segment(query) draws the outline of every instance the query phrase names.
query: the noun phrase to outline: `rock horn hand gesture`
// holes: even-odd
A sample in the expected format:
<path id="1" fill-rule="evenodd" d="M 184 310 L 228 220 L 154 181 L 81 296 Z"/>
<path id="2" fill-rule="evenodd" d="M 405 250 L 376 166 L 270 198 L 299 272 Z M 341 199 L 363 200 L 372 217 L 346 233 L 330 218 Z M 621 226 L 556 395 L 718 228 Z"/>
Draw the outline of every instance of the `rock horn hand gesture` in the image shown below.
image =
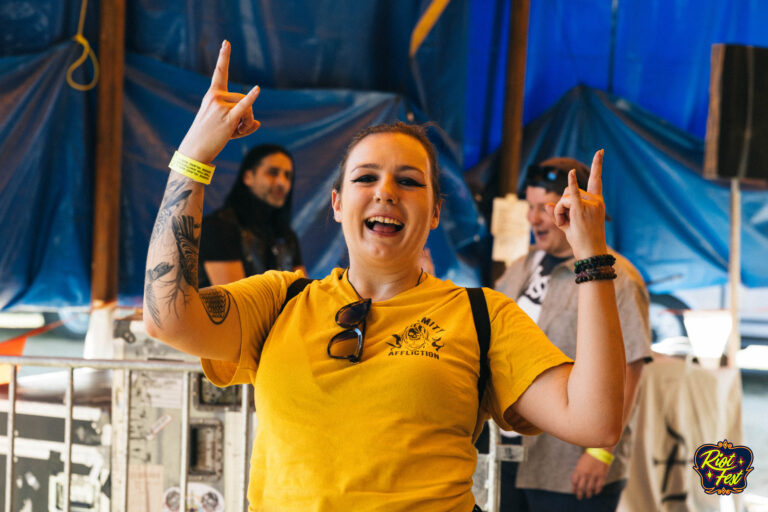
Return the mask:
<path id="1" fill-rule="evenodd" d="M 579 189 L 574 169 L 568 173 L 568 186 L 559 201 L 555 204 L 548 204 L 546 209 L 554 217 L 555 223 L 565 234 L 577 260 L 608 252 L 605 236 L 605 207 L 602 194 L 602 168 L 604 149 L 595 153 L 592 163 L 586 192 Z"/>
<path id="2" fill-rule="evenodd" d="M 211 84 L 202 101 L 200 107 L 192 124 L 179 147 L 179 153 L 203 163 L 212 162 L 229 140 L 249 135 L 259 128 L 260 122 L 254 119 L 252 107 L 261 89 L 256 85 L 246 94 L 228 92 L 228 73 L 231 44 L 225 40 L 222 44 L 211 80 Z"/>

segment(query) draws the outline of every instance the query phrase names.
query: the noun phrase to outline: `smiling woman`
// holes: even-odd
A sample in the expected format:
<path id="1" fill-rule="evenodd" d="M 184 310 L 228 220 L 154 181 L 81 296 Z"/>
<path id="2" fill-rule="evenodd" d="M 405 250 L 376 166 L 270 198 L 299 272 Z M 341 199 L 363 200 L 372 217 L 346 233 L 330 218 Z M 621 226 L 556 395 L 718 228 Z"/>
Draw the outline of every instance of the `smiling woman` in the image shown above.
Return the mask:
<path id="1" fill-rule="evenodd" d="M 271 271 L 232 283 L 199 290 L 185 269 L 196 268 L 204 186 L 182 168 L 173 167 L 150 243 L 145 288 L 145 324 L 149 334 L 200 358 L 207 377 L 218 386 L 252 383 L 259 422 L 250 462 L 249 510 L 470 511 L 476 509 L 471 489 L 476 456 L 473 443 L 488 416 L 504 428 L 531 434 L 544 430 L 572 443 L 593 446 L 613 445 L 621 432 L 625 360 L 612 282 L 599 277 L 579 285 L 578 363 L 564 356 L 512 300 L 489 289 L 469 291 L 426 273 L 419 263 L 427 236 L 439 223 L 441 207 L 436 152 L 420 127 L 400 124 L 369 127 L 350 141 L 330 197 L 335 220 L 341 223 L 349 254 L 349 267 L 307 284 L 298 273 Z M 210 87 L 178 151 L 195 166 L 210 165 L 229 139 L 251 134 L 259 125 L 251 111 L 259 88 L 244 95 L 226 91 L 230 45 L 224 41 Z M 596 153 L 587 190 L 578 190 L 575 175 L 570 175 L 568 193 L 545 211 L 567 238 L 579 259 L 605 254 L 604 209 L 601 192 L 602 152 Z M 490 321 L 485 350 L 475 325 L 483 310 Z"/>
<path id="2" fill-rule="evenodd" d="M 350 280 L 360 282 L 359 292 L 375 300 L 385 300 L 412 286 L 421 272 L 419 256 L 425 245 L 429 230 L 436 228 L 439 222 L 440 205 L 439 196 L 435 191 L 437 180 L 437 170 L 434 166 L 434 149 L 426 139 L 422 128 L 400 124 L 380 125 L 363 137 L 357 137 L 347 150 L 338 179 L 332 192 L 332 204 L 335 220 L 341 223 L 350 257 Z M 374 282 L 356 277 L 363 268 L 368 275 L 375 275 L 381 279 Z"/>

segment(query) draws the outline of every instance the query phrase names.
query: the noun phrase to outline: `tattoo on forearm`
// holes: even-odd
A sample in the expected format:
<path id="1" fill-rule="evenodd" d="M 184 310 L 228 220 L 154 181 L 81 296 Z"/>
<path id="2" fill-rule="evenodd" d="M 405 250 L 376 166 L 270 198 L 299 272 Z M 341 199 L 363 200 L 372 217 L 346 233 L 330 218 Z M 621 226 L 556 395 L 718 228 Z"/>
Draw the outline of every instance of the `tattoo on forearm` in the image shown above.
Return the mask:
<path id="1" fill-rule="evenodd" d="M 154 294 L 153 285 L 161 277 L 165 275 L 173 269 L 173 266 L 167 262 L 161 262 L 152 269 L 148 269 L 146 272 L 145 283 L 145 300 L 150 313 L 156 325 L 160 326 L 161 322 L 157 300 Z"/>
<path id="2" fill-rule="evenodd" d="M 229 313 L 232 299 L 229 292 L 219 287 L 213 287 L 200 290 L 200 298 L 205 310 L 213 324 L 220 324 L 225 320 Z"/>
<path id="3" fill-rule="evenodd" d="M 194 224 L 194 216 L 185 215 L 172 218 L 172 223 L 173 231 L 179 253 L 179 260 L 181 273 L 185 281 L 196 290 L 198 289 L 198 275 L 199 238 L 194 237 L 194 230 L 200 228 L 200 224 Z"/>
<path id="4" fill-rule="evenodd" d="M 196 230 L 200 230 L 200 224 L 195 222 L 195 216 L 188 213 L 202 213 L 202 205 L 190 206 L 190 199 L 195 189 L 192 181 L 181 176 L 176 176 L 172 173 L 166 188 L 165 194 L 157 216 L 150 240 L 149 265 L 155 264 L 159 260 L 163 261 L 146 270 L 145 283 L 145 300 L 148 312 L 159 327 L 165 315 L 161 313 L 160 303 L 164 304 L 168 312 L 173 312 L 178 319 L 178 298 L 181 293 L 184 307 L 188 301 L 189 287 L 198 290 L 198 270 L 199 236 L 195 236 Z M 167 236 L 170 226 L 174 237 Z"/>
<path id="5" fill-rule="evenodd" d="M 173 312 L 178 318 L 177 299 L 181 293 L 184 305 L 186 305 L 188 297 L 188 287 L 198 290 L 198 245 L 199 237 L 194 237 L 194 230 L 200 228 L 200 224 L 195 224 L 193 216 L 188 215 L 172 216 L 171 221 L 177 251 L 175 256 L 178 262 L 177 271 L 174 279 L 169 282 L 171 289 L 164 298 L 169 311 Z"/>
<path id="6" fill-rule="evenodd" d="M 184 208 L 192 191 L 191 189 L 179 190 L 187 183 L 182 179 L 177 179 L 169 182 L 166 193 L 163 200 L 151 235 L 150 246 L 163 234 L 166 228 L 168 220 L 173 213 L 180 209 Z"/>

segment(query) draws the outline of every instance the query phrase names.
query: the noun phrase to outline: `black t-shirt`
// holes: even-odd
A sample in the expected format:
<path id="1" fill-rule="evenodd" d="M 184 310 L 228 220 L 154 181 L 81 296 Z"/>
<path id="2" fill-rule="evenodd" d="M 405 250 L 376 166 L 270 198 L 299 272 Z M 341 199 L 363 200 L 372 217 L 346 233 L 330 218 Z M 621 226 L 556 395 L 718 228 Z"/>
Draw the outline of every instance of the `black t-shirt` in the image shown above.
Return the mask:
<path id="1" fill-rule="evenodd" d="M 203 220 L 201 232 L 200 245 L 200 259 L 208 261 L 233 261 L 242 259 L 240 241 L 241 235 L 239 226 L 232 222 L 213 216 L 206 216 Z"/>
<path id="2" fill-rule="evenodd" d="M 204 268 L 204 261 L 242 261 L 246 276 L 263 273 L 268 270 L 290 270 L 303 265 L 298 239 L 295 233 L 289 228 L 281 230 L 280 234 L 274 234 L 274 226 L 268 225 L 269 221 L 255 222 L 250 226 L 241 226 L 233 210 L 229 208 L 224 208 L 204 217 L 202 224 L 200 242 L 200 254 L 199 283 L 200 287 L 210 286 L 210 282 Z"/>

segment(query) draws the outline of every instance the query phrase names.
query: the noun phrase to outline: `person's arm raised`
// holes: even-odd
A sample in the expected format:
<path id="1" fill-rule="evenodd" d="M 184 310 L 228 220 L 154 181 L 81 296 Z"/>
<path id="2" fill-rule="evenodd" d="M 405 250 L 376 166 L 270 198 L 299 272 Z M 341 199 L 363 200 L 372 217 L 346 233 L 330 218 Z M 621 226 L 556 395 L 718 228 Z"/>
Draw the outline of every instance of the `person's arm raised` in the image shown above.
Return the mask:
<path id="1" fill-rule="evenodd" d="M 242 279 L 246 277 L 242 261 L 204 261 L 204 267 L 211 285 L 221 285 L 233 282 Z"/>
<path id="2" fill-rule="evenodd" d="M 223 288 L 211 287 L 198 291 L 198 255 L 204 191 L 203 184 L 173 171 L 170 175 L 150 240 L 145 277 L 144 300 L 144 323 L 148 334 L 180 350 L 201 357 L 221 360 L 238 361 L 240 348 L 240 324 L 237 309 L 229 294 Z M 225 41 L 222 45 L 209 89 L 202 100 L 200 108 L 178 151 L 183 155 L 204 164 L 210 164 L 230 139 L 246 136 L 257 130 L 260 123 L 253 118 L 252 105 L 259 93 L 259 88 L 255 87 L 245 95 L 227 91 L 230 44 Z"/>
<path id="3" fill-rule="evenodd" d="M 595 280 L 578 284 L 578 308 L 577 349 L 574 366 L 555 367 L 541 374 L 523 394 L 513 407 L 515 411 L 542 430 L 573 444 L 596 447 L 612 446 L 617 443 L 622 431 L 623 400 L 626 363 L 613 280 Z M 603 201 L 601 177 L 603 150 L 594 155 L 587 191 L 579 191 L 574 170 L 568 174 L 568 188 L 556 205 L 548 205 L 547 209 L 554 217 L 557 224 L 565 233 L 577 260 L 608 253 L 605 238 L 605 209 Z"/>

